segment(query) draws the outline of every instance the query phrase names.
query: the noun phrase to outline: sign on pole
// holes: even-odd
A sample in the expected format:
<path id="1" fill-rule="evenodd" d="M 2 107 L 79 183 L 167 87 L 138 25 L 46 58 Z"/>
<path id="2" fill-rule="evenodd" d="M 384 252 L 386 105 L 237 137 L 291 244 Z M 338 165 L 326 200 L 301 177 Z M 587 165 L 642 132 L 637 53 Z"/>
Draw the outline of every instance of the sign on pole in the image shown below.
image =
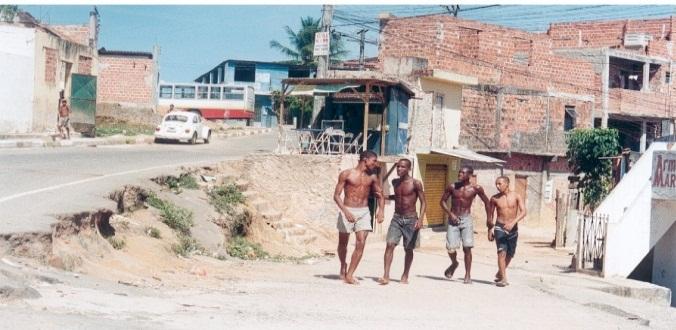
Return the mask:
<path id="1" fill-rule="evenodd" d="M 329 56 L 329 43 L 330 45 L 329 37 L 329 32 L 316 32 L 315 37 L 313 54 L 315 57 L 322 56 Z"/>
<path id="2" fill-rule="evenodd" d="M 676 200 L 676 151 L 654 151 L 653 155 L 652 178 L 652 194 L 654 199 Z"/>

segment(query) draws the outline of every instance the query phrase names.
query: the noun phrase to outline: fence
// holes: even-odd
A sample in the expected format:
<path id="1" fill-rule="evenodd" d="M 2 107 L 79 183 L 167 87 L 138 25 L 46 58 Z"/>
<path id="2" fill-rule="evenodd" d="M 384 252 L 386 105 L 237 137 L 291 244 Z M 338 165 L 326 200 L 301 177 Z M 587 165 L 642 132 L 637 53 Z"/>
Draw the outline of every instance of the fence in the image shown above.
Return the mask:
<path id="1" fill-rule="evenodd" d="M 608 215 L 604 214 L 593 214 L 585 213 L 580 215 L 578 234 L 578 241 L 576 259 L 576 268 L 578 271 L 583 270 L 589 270 L 599 274 L 603 273 L 603 268 L 606 242 L 607 236 Z"/>

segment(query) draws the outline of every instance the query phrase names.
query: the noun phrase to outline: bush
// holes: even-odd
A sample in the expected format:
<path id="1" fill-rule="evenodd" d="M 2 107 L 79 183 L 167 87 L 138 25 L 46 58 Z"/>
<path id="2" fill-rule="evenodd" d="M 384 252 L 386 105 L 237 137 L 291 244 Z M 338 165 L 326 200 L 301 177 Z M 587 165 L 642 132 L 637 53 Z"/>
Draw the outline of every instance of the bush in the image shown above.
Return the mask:
<path id="1" fill-rule="evenodd" d="M 592 209 L 596 207 L 605 197 L 609 192 L 612 187 L 612 163 L 610 159 L 599 159 L 603 157 L 610 157 L 618 155 L 620 151 L 619 136 L 617 129 L 596 129 L 575 129 L 567 141 L 568 145 L 567 155 L 570 168 L 576 175 L 584 174 L 580 181 L 580 185 L 583 189 L 583 197 L 584 203 Z"/>
<path id="2" fill-rule="evenodd" d="M 229 255 L 235 257 L 246 260 L 253 260 L 270 257 L 269 255 L 259 244 L 250 242 L 243 237 L 237 236 L 230 240 L 227 249 L 226 249 Z"/>
<path id="3" fill-rule="evenodd" d="M 233 183 L 228 185 L 216 187 L 208 193 L 210 202 L 216 209 L 219 213 L 224 214 L 230 214 L 233 210 L 233 206 L 245 201 L 245 197 Z"/>
<path id="4" fill-rule="evenodd" d="M 152 227 L 147 227 L 145 232 L 146 232 L 147 235 L 153 238 L 160 239 L 161 239 L 161 233 L 158 228 Z"/>
<path id="5" fill-rule="evenodd" d="M 125 247 L 126 243 L 123 239 L 117 238 L 113 236 L 107 238 L 108 241 L 114 249 L 119 250 L 120 250 Z"/>
<path id="6" fill-rule="evenodd" d="M 200 250 L 200 248 L 196 240 L 188 235 L 179 233 L 177 237 L 179 242 L 172 244 L 172 251 L 178 255 L 185 257 L 194 252 Z"/>
<path id="7" fill-rule="evenodd" d="M 163 223 L 167 224 L 171 228 L 183 234 L 189 234 L 190 229 L 193 225 L 193 215 L 190 211 L 158 198 L 157 195 L 150 193 L 147 200 L 150 205 L 160 210 Z"/>

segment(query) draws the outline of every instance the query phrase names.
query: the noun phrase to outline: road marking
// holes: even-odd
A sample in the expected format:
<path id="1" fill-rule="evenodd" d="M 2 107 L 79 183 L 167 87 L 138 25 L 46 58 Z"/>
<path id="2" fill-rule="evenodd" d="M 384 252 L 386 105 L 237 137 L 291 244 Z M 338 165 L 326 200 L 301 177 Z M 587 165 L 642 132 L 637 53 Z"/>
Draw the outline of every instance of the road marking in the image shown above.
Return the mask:
<path id="1" fill-rule="evenodd" d="M 208 161 L 190 162 L 178 164 L 157 166 L 141 169 L 132 170 L 108 174 L 96 177 L 89 178 L 70 182 L 20 193 L 1 198 L 0 199 L 0 203 L 2 203 L 15 199 L 30 195 L 54 190 L 66 187 L 87 183 L 112 177 L 120 176 L 166 168 L 185 166 L 193 166 L 204 163 L 218 163 L 219 161 L 213 160 Z M 225 158 L 220 161 L 229 160 L 229 158 Z"/>

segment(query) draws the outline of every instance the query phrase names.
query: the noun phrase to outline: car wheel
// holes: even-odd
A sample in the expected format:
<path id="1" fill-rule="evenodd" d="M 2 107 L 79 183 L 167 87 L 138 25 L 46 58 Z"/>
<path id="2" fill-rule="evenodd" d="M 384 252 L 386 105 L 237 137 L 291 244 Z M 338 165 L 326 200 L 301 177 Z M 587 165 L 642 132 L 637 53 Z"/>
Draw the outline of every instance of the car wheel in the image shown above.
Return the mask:
<path id="1" fill-rule="evenodd" d="M 154 138 L 154 143 L 158 144 L 163 143 L 163 140 L 160 138 Z"/>
<path id="2" fill-rule="evenodd" d="M 196 144 L 197 138 L 197 133 L 195 132 L 189 142 L 191 144 Z"/>
<path id="3" fill-rule="evenodd" d="M 209 144 L 210 141 L 211 131 L 208 131 L 207 137 L 204 139 L 204 143 L 207 144 Z"/>

